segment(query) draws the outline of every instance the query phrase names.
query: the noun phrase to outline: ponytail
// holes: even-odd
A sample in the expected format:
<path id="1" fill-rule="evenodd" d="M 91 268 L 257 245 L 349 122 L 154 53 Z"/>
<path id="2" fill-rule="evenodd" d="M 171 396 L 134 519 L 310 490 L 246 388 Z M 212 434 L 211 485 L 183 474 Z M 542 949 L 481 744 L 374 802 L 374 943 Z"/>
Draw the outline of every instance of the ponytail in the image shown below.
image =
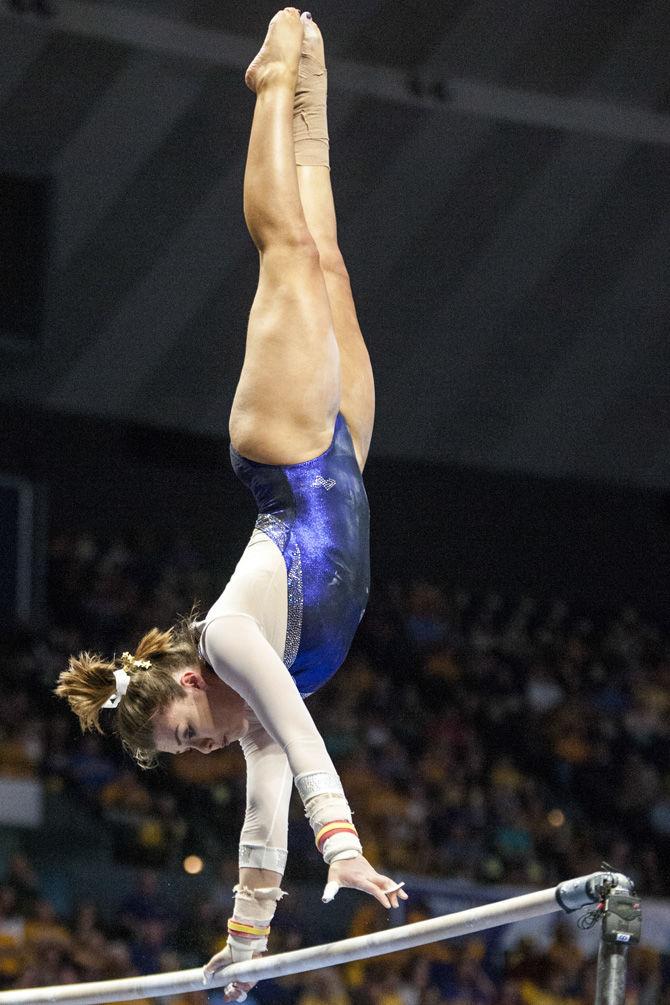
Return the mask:
<path id="1" fill-rule="evenodd" d="M 127 689 L 118 701 L 113 730 L 119 736 L 124 747 L 141 767 L 148 768 L 157 764 L 157 753 L 153 733 L 153 719 L 176 699 L 184 696 L 184 690 L 174 677 L 175 671 L 194 666 L 205 666 L 198 653 L 198 639 L 193 612 L 188 619 L 184 619 L 174 628 L 163 631 L 153 628 L 142 637 L 134 654 L 125 653 L 121 659 L 108 663 L 100 655 L 83 652 L 76 657 L 70 657 L 68 668 L 60 674 L 55 694 L 67 700 L 79 721 L 82 732 L 93 731 L 104 733 L 98 716 L 117 690 L 115 671 L 122 669 L 129 674 Z"/>
<path id="2" fill-rule="evenodd" d="M 99 713 L 115 690 L 114 672 L 117 668 L 116 663 L 104 661 L 100 655 L 82 652 L 76 657 L 70 657 L 67 671 L 61 673 L 55 692 L 58 696 L 67 699 L 72 710 L 78 718 L 82 732 L 95 731 L 104 733 L 99 721 Z"/>

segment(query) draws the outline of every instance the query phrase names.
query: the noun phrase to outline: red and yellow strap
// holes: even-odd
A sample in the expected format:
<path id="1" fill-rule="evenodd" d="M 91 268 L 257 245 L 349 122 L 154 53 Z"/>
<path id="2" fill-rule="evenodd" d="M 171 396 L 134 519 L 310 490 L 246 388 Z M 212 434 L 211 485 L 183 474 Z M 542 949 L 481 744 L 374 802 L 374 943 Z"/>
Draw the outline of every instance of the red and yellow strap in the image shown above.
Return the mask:
<path id="1" fill-rule="evenodd" d="M 358 838 L 358 834 L 354 824 L 347 820 L 337 820 L 324 825 L 317 833 L 315 839 L 316 845 L 320 853 L 322 853 L 325 842 L 334 835 L 340 833 L 351 833 Z"/>
<path id="2" fill-rule="evenodd" d="M 268 936 L 270 932 L 270 926 L 258 927 L 239 922 L 232 918 L 228 920 L 227 926 L 229 934 L 239 938 L 248 939 L 263 938 Z"/>

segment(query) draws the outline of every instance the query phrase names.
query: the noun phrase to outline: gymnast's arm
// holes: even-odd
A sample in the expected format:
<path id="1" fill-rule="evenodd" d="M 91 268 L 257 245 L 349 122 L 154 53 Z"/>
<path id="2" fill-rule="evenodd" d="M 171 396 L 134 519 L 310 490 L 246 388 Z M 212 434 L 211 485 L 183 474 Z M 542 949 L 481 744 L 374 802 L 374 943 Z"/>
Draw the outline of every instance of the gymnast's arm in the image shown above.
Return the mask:
<path id="1" fill-rule="evenodd" d="M 279 886 L 284 872 L 287 856 L 288 816 L 292 787 L 292 776 L 288 760 L 284 752 L 258 721 L 253 720 L 247 734 L 240 742 L 245 757 L 247 773 L 247 792 L 245 818 L 240 837 L 239 856 L 239 885 L 250 887 Z"/>
<path id="2" fill-rule="evenodd" d="M 322 739 L 292 677 L 277 654 L 265 638 L 255 618 L 245 614 L 223 614 L 208 624 L 201 639 L 204 654 L 215 672 L 245 700 L 267 732 L 284 751 L 289 761 L 293 778 L 312 771 L 325 771 L 335 775 L 335 768 Z"/>
<path id="3" fill-rule="evenodd" d="M 331 758 L 293 679 L 281 660 L 265 638 L 255 618 L 242 614 L 224 614 L 208 624 L 201 640 L 204 655 L 217 674 L 244 699 L 268 734 L 284 753 L 314 832 L 317 845 L 330 868 L 329 879 L 341 886 L 353 886 L 376 897 L 385 907 L 396 906 L 398 897 L 387 898 L 383 891 L 394 885 L 387 877 L 379 876 L 364 858 L 356 830 L 351 819 L 351 812 Z"/>
<path id="4" fill-rule="evenodd" d="M 241 741 L 247 762 L 247 806 L 240 844 L 240 882 L 236 888 L 234 913 L 228 924 L 227 946 L 210 960 L 203 971 L 207 980 L 231 963 L 264 951 L 277 903 L 284 894 L 280 887 L 286 847 L 288 807 L 293 777 L 317 839 L 317 844 L 330 868 L 323 900 L 331 899 L 340 886 L 354 887 L 375 896 L 385 907 L 398 907 L 398 899 L 407 896 L 397 888 L 387 896 L 394 882 L 376 872 L 363 856 L 361 846 L 351 820 L 351 813 L 332 761 L 289 672 L 265 638 L 255 618 L 244 614 L 225 614 L 208 623 L 201 638 L 202 652 L 218 676 L 241 695 L 258 720 Z M 227 987 L 225 1000 L 234 1000 L 236 991 Z"/>
<path id="5" fill-rule="evenodd" d="M 263 953 L 267 947 L 267 937 L 277 903 L 284 894 L 280 887 L 287 855 L 288 813 L 292 787 L 292 776 L 286 755 L 281 748 L 267 733 L 259 722 L 253 718 L 246 736 L 240 741 L 246 762 L 247 774 L 247 798 L 245 818 L 240 838 L 239 859 L 239 883 L 234 887 L 235 899 L 233 915 L 228 922 L 228 937 L 226 946 L 209 961 L 204 970 L 206 981 L 228 965 Z M 236 983 L 227 986 L 224 992 L 224 1001 L 242 1001 L 254 983 Z"/>

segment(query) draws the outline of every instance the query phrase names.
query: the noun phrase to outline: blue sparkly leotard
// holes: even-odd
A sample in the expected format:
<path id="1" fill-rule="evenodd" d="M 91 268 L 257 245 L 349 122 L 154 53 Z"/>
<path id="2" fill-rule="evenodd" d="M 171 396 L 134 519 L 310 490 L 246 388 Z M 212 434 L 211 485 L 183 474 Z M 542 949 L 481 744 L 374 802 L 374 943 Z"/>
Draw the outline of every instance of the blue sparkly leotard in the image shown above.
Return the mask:
<path id="1" fill-rule="evenodd" d="M 369 508 L 366 494 L 347 424 L 340 413 L 336 421 L 333 439 L 329 448 L 315 459 L 294 465 L 276 466 L 257 463 L 244 458 L 231 447 L 231 462 L 236 475 L 252 492 L 259 510 L 256 526 L 276 544 L 283 556 L 287 571 L 288 605 L 286 640 L 283 660 L 303 696 L 311 694 L 324 684 L 342 664 L 366 607 L 369 591 Z"/>

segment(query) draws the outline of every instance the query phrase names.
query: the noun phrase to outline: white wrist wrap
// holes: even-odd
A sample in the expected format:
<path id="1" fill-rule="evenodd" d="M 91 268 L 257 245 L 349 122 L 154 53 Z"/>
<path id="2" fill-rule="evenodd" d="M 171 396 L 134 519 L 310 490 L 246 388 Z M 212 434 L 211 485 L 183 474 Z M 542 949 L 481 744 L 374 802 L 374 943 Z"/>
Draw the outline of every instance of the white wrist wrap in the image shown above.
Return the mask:
<path id="1" fill-rule="evenodd" d="M 233 963 L 246 961 L 253 958 L 254 953 L 260 953 L 266 950 L 263 948 L 258 948 L 252 942 L 252 940 L 240 940 L 229 932 L 226 945 L 230 948 L 231 956 L 231 960 Z M 267 939 L 265 939 L 265 947 L 267 947 Z M 259 946 L 262 940 L 258 940 Z"/>
<path id="2" fill-rule="evenodd" d="M 296 777 L 295 783 L 302 800 L 316 839 L 323 827 L 335 821 L 339 821 L 352 824 L 352 813 L 337 775 L 324 772 L 302 774 Z M 340 856 L 349 851 L 352 857 L 362 854 L 362 846 L 355 831 L 350 829 L 336 832 L 321 844 L 320 849 L 326 863 L 330 864 L 336 856 Z"/>
<path id="3" fill-rule="evenodd" d="M 228 942 L 236 960 L 249 959 L 255 953 L 266 952 L 269 928 L 275 913 L 277 902 L 287 894 L 278 887 L 260 888 L 252 889 L 238 884 L 234 888 L 235 900 L 233 917 L 228 922 Z M 250 929 L 258 931 L 245 931 L 245 929 Z"/>
<path id="4" fill-rule="evenodd" d="M 338 834 L 326 841 L 323 847 L 322 854 L 325 862 L 329 865 L 336 861 L 355 858 L 362 854 L 362 847 L 359 840 L 356 835 Z"/>
<path id="5" fill-rule="evenodd" d="M 334 853 L 328 862 L 329 865 L 337 861 L 350 860 L 357 857 L 360 853 L 352 849 L 353 850 L 345 850 L 340 852 Z"/>

